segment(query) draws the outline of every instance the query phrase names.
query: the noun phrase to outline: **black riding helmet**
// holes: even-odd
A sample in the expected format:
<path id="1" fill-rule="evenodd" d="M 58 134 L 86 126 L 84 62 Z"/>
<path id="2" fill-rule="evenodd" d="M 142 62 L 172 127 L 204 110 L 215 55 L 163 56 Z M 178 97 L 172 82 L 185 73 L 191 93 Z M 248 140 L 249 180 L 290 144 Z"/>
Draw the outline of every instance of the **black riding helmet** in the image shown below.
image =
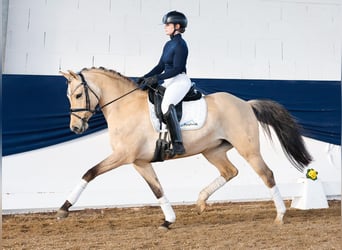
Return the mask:
<path id="1" fill-rule="evenodd" d="M 186 17 L 183 13 L 176 11 L 172 11 L 170 12 L 169 12 L 165 15 L 164 16 L 162 20 L 163 24 L 167 24 L 169 23 L 176 24 L 180 24 L 180 28 L 183 29 L 184 29 L 188 26 L 187 25 L 188 22 Z"/>

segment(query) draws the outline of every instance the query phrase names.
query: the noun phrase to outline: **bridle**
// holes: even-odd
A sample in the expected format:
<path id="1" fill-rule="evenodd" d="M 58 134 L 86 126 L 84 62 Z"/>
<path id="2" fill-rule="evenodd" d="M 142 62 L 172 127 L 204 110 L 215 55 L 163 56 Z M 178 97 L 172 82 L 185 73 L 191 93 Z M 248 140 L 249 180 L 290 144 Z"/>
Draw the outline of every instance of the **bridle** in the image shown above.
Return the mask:
<path id="1" fill-rule="evenodd" d="M 87 122 L 87 118 L 83 117 L 83 118 L 77 114 L 75 113 L 84 111 L 92 113 L 93 116 L 95 113 L 100 111 L 107 106 L 117 101 L 135 91 L 139 89 L 139 87 L 138 87 L 107 103 L 102 106 L 97 105 L 94 109 L 91 109 L 90 102 L 90 97 L 89 92 L 90 92 L 95 96 L 99 103 L 100 99 L 99 97 L 96 93 L 89 85 L 86 81 L 82 73 L 78 73 L 81 78 L 82 82 L 76 87 L 71 95 L 80 87 L 83 87 L 84 89 L 85 96 L 86 100 L 86 107 L 84 108 L 71 108 L 70 110 L 70 114 L 80 119 L 83 123 Z"/>

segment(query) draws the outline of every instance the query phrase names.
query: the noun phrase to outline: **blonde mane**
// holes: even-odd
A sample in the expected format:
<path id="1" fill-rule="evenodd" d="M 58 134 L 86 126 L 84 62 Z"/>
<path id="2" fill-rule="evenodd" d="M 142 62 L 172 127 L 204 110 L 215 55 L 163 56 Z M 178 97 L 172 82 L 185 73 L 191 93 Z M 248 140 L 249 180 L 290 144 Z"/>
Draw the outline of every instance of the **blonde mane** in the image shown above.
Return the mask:
<path id="1" fill-rule="evenodd" d="M 90 68 L 84 68 L 79 72 L 81 73 L 85 71 L 98 71 L 105 74 L 115 78 L 120 78 L 125 80 L 134 84 L 136 84 L 133 80 L 112 69 L 108 69 L 104 67 L 94 67 Z"/>

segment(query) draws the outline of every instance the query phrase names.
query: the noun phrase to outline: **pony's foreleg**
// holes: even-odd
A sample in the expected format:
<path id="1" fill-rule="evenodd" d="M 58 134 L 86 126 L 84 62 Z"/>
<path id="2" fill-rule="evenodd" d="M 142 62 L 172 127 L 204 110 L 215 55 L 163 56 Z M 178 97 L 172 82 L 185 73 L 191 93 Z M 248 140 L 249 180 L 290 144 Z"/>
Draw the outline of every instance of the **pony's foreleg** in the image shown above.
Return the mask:
<path id="1" fill-rule="evenodd" d="M 169 229 L 169 226 L 176 221 L 176 217 L 175 213 L 170 203 L 166 197 L 164 196 L 162 196 L 162 197 L 158 199 L 158 201 L 163 212 L 165 218 L 164 223 L 159 227 L 162 229 Z"/>
<path id="2" fill-rule="evenodd" d="M 135 168 L 139 173 L 145 180 L 149 186 L 156 197 L 158 201 L 163 213 L 165 218 L 164 223 L 159 227 L 162 229 L 168 229 L 171 224 L 175 222 L 176 218 L 175 212 L 174 211 L 170 203 L 164 194 L 162 187 L 155 172 L 150 163 L 142 162 L 136 162 L 134 165 Z"/>
<path id="3" fill-rule="evenodd" d="M 57 219 L 67 218 L 69 212 L 69 208 L 76 203 L 81 194 L 87 186 L 88 182 L 83 179 L 82 178 L 78 185 L 74 188 L 67 198 L 67 199 L 62 206 L 57 212 Z"/>
<path id="4" fill-rule="evenodd" d="M 69 213 L 69 208 L 75 204 L 86 187 L 90 181 L 92 181 L 95 177 L 115 168 L 122 165 L 124 163 L 121 161 L 117 161 L 115 156 L 111 155 L 101 162 L 86 172 L 78 184 L 72 191 L 68 196 L 65 202 L 64 203 L 57 212 L 57 219 L 61 219 L 67 217 Z"/>

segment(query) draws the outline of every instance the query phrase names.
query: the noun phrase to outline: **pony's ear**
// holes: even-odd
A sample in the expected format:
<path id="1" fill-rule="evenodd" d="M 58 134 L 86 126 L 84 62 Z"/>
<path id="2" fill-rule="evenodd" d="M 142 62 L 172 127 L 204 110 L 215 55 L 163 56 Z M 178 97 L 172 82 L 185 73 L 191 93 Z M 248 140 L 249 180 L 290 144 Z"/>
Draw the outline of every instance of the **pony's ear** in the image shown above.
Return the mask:
<path id="1" fill-rule="evenodd" d="M 58 72 L 63 75 L 67 80 L 68 83 L 72 80 L 72 76 L 68 73 L 67 73 L 60 71 Z"/>
<path id="2" fill-rule="evenodd" d="M 66 78 L 68 82 L 70 82 L 74 79 L 77 79 L 77 74 L 70 70 L 68 70 L 68 73 L 67 73 L 60 71 L 58 72 L 61 74 Z"/>
<path id="3" fill-rule="evenodd" d="M 59 73 L 63 75 L 65 78 L 69 80 L 70 76 L 69 74 L 64 72 L 60 70 Z"/>
<path id="4" fill-rule="evenodd" d="M 72 71 L 70 70 L 68 70 L 69 73 L 73 78 L 78 79 L 78 75 Z"/>

